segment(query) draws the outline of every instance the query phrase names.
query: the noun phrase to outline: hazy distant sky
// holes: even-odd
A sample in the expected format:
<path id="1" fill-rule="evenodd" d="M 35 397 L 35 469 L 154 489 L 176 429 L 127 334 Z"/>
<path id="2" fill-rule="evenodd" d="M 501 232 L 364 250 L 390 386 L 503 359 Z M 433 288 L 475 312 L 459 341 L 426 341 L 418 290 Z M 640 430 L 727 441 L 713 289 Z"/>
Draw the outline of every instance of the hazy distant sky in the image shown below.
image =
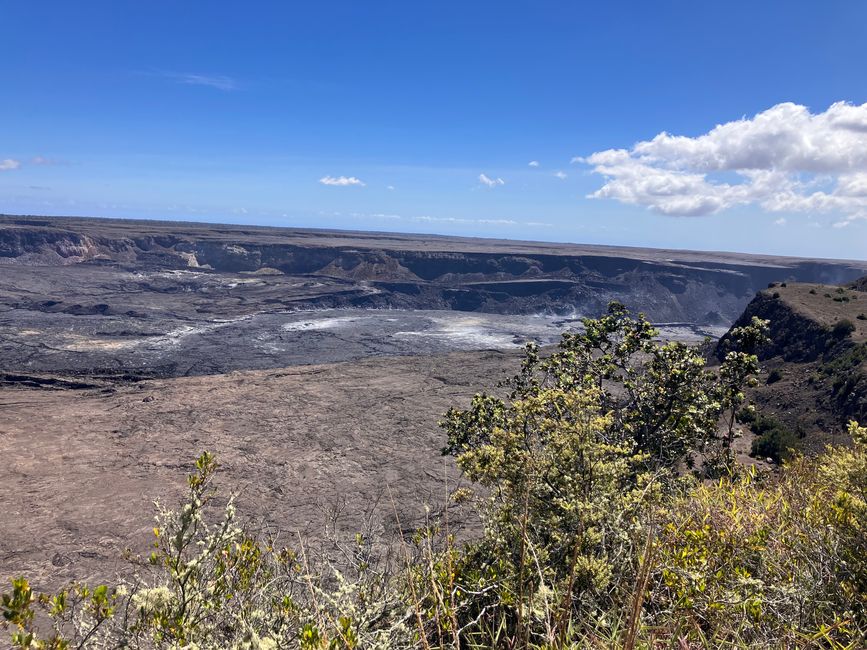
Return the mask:
<path id="1" fill-rule="evenodd" d="M 859 258 L 867 258 L 867 1 L 784 1 L 484 2 L 480 1 L 178 2 L 0 0 L 0 212 L 154 218 L 436 233 L 512 238 Z"/>

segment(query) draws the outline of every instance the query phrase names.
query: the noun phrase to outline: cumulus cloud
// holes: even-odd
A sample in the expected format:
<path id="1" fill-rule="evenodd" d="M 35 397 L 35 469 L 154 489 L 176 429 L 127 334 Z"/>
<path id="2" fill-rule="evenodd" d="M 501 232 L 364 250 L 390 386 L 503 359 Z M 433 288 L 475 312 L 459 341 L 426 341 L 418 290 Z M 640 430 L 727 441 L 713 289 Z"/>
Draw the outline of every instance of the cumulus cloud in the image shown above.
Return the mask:
<path id="1" fill-rule="evenodd" d="M 359 179 L 353 176 L 350 177 L 344 176 L 335 177 L 331 176 L 324 176 L 319 181 L 320 184 L 331 186 L 365 186 L 366 184 Z"/>
<path id="2" fill-rule="evenodd" d="M 536 168 L 540 166 L 540 165 L 539 161 L 535 160 L 533 160 L 528 163 L 528 166 Z"/>
<path id="3" fill-rule="evenodd" d="M 567 178 L 567 174 L 562 171 L 558 171 L 553 174 L 557 179 L 564 180 Z"/>
<path id="4" fill-rule="evenodd" d="M 0 160 L 0 171 L 9 171 L 17 169 L 20 165 L 20 161 L 12 159 L 7 158 L 7 159 Z"/>
<path id="5" fill-rule="evenodd" d="M 858 218 L 867 218 L 867 103 L 860 105 L 837 102 L 823 112 L 811 113 L 807 107 L 792 103 L 779 104 L 754 116 L 718 125 L 707 133 L 694 137 L 660 133 L 651 140 L 639 142 L 630 149 L 610 149 L 572 160 L 592 165 L 594 172 L 606 177 L 604 185 L 589 197 L 614 199 L 628 204 L 644 206 L 662 214 L 680 216 L 710 215 L 738 205 L 755 204 L 770 212 L 820 212 L 840 215 L 839 225 L 845 225 Z"/>
<path id="6" fill-rule="evenodd" d="M 479 182 L 485 185 L 485 186 L 493 188 L 493 187 L 505 185 L 505 181 L 501 178 L 489 178 L 486 174 L 482 173 L 478 177 Z"/>

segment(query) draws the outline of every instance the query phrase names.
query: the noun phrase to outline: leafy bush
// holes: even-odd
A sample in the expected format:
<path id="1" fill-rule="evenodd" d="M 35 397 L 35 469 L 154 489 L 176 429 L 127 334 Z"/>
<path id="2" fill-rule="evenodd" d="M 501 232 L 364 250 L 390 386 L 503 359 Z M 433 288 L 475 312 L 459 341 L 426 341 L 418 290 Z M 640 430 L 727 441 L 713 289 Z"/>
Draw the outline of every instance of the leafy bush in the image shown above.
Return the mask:
<path id="1" fill-rule="evenodd" d="M 789 430 L 783 427 L 776 427 L 767 431 L 758 437 L 754 439 L 751 445 L 751 456 L 755 457 L 772 459 L 774 462 L 779 463 L 791 456 L 793 450 L 797 449 L 798 441 L 797 437 Z"/>
<path id="2" fill-rule="evenodd" d="M 705 647 L 863 647 L 867 622 L 867 429 L 852 424 L 849 429 L 856 441 L 855 449 L 832 448 L 816 460 L 799 459 L 784 468 L 778 480 L 767 480 L 752 471 L 711 485 L 696 485 L 669 504 L 660 543 L 660 589 L 652 594 L 650 610 L 660 612 L 657 619 L 663 625 L 674 625 L 678 634 L 691 626 L 699 626 Z"/>
<path id="3" fill-rule="evenodd" d="M 750 424 L 755 421 L 757 416 L 755 407 L 750 405 L 743 407 L 737 411 L 736 416 L 736 421 L 742 424 Z"/>
<path id="4" fill-rule="evenodd" d="M 841 319 L 835 323 L 831 331 L 832 335 L 835 339 L 843 339 L 851 335 L 856 330 L 854 323 L 848 319 Z"/>
<path id="5" fill-rule="evenodd" d="M 867 342 L 860 345 L 854 346 L 837 356 L 820 367 L 819 372 L 827 377 L 837 377 L 841 376 L 846 377 L 861 364 L 867 360 Z"/>
<path id="6" fill-rule="evenodd" d="M 771 384 L 775 383 L 779 381 L 783 378 L 783 373 L 782 369 L 776 368 L 769 372 L 766 382 L 767 384 Z"/>

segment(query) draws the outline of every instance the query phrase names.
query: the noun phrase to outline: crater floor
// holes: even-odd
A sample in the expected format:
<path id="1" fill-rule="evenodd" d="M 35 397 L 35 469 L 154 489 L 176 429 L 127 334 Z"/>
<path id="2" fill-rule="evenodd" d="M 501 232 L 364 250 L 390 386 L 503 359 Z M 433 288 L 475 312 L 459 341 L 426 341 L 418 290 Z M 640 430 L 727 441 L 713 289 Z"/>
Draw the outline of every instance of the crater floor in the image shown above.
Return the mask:
<path id="1" fill-rule="evenodd" d="M 352 534 L 368 520 L 382 533 L 419 524 L 426 504 L 439 507 L 458 480 L 452 462 L 438 455 L 444 441 L 436 422 L 449 407 L 467 405 L 475 391 L 496 391 L 498 381 L 518 371 L 521 346 L 530 340 L 547 345 L 616 298 L 658 322 L 662 338 L 691 340 L 720 336 L 762 285 L 789 277 L 857 277 L 867 264 L 699 253 L 393 235 L 98 220 L 0 217 L 0 513 L 0 578 L 29 575 L 38 588 L 54 588 L 71 579 L 102 580 L 123 569 L 122 549 L 146 550 L 153 521 L 152 498 L 177 499 L 195 457 L 204 449 L 215 452 L 223 466 L 221 484 L 240 491 L 240 509 L 286 537 L 300 533 L 320 538 L 331 508 L 342 505 L 339 529 Z"/>

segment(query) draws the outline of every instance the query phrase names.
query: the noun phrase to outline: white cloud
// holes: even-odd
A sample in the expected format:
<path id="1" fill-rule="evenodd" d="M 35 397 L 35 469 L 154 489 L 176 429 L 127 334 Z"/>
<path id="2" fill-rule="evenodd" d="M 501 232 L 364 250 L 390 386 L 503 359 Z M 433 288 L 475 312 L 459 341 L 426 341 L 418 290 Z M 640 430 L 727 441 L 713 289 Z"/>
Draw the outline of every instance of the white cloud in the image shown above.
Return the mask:
<path id="1" fill-rule="evenodd" d="M 519 225 L 519 222 L 508 219 L 470 219 L 450 217 L 441 217 L 421 216 L 412 218 L 413 221 L 426 222 L 469 224 L 500 225 Z"/>
<path id="2" fill-rule="evenodd" d="M 773 222 L 775 225 L 782 226 L 786 225 L 787 221 L 787 219 L 783 217 L 780 217 Z"/>
<path id="3" fill-rule="evenodd" d="M 204 86 L 209 87 L 224 91 L 232 91 L 237 89 L 237 85 L 234 79 L 223 75 L 208 75 L 184 73 L 176 74 L 167 75 L 182 84 Z"/>
<path id="4" fill-rule="evenodd" d="M 366 184 L 362 181 L 354 176 L 350 177 L 342 176 L 337 177 L 329 176 L 325 176 L 319 180 L 319 183 L 330 186 L 365 186 Z"/>
<path id="5" fill-rule="evenodd" d="M 20 161 L 12 159 L 6 159 L 0 160 L 0 171 L 7 171 L 14 170 L 20 167 Z"/>
<path id="6" fill-rule="evenodd" d="M 558 171 L 553 174 L 557 179 L 564 180 L 567 178 L 567 174 L 562 171 Z"/>
<path id="7" fill-rule="evenodd" d="M 540 165 L 539 161 L 535 160 L 533 160 L 528 163 L 528 166 L 536 168 L 538 168 Z"/>
<path id="8" fill-rule="evenodd" d="M 605 176 L 605 184 L 589 197 L 614 199 L 624 203 L 643 206 L 666 215 L 695 216 L 712 214 L 738 205 L 755 204 L 770 212 L 818 212 L 839 214 L 843 225 L 857 218 L 867 218 L 867 103 L 857 106 L 838 101 L 823 112 L 812 114 L 806 107 L 792 103 L 779 104 L 754 116 L 718 125 L 707 133 L 696 137 L 678 136 L 663 132 L 650 140 L 637 143 L 630 149 L 612 149 L 572 159 L 593 166 L 595 172 Z"/>
<path id="9" fill-rule="evenodd" d="M 441 217 L 427 215 L 417 216 L 405 216 L 397 214 L 377 213 L 353 213 L 349 216 L 356 218 L 367 219 L 371 218 L 429 224 L 473 225 L 494 226 L 520 226 L 543 227 L 554 227 L 551 223 L 535 221 L 519 221 L 511 219 L 497 218 L 479 218 Z"/>
<path id="10" fill-rule="evenodd" d="M 505 181 L 501 178 L 490 178 L 485 173 L 481 173 L 478 178 L 480 182 L 488 187 L 493 187 L 505 185 Z"/>
<path id="11" fill-rule="evenodd" d="M 392 185 L 388 185 L 387 188 L 390 191 L 394 191 L 395 189 L 396 188 Z"/>

